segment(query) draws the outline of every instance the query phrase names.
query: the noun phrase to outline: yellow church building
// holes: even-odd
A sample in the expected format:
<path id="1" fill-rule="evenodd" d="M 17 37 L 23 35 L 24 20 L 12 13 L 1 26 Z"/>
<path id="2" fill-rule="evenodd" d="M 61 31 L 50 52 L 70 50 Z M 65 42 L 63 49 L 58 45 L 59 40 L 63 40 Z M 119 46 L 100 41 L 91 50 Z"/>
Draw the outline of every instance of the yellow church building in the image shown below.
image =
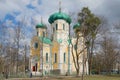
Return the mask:
<path id="1" fill-rule="evenodd" d="M 33 74 L 48 74 L 50 73 L 64 75 L 69 72 L 70 74 L 74 74 L 76 71 L 75 67 L 74 66 L 73 59 L 71 51 L 71 46 L 69 44 L 69 33 L 71 20 L 70 16 L 65 13 L 62 12 L 60 8 L 59 11 L 53 14 L 49 17 L 48 21 L 51 25 L 52 32 L 53 32 L 52 36 L 52 40 L 48 38 L 47 33 L 47 26 L 41 22 L 40 24 L 36 25 L 36 36 L 33 37 L 31 41 L 30 61 L 30 69 Z M 85 73 L 88 74 L 88 62 L 86 62 Z M 80 69 L 80 73 L 82 73 L 82 64 L 80 63 L 81 68 Z M 72 41 L 74 41 L 74 38 L 72 38 Z M 81 55 L 80 57 L 81 58 L 80 60 L 82 61 Z M 81 47 L 80 45 L 79 47 Z"/>

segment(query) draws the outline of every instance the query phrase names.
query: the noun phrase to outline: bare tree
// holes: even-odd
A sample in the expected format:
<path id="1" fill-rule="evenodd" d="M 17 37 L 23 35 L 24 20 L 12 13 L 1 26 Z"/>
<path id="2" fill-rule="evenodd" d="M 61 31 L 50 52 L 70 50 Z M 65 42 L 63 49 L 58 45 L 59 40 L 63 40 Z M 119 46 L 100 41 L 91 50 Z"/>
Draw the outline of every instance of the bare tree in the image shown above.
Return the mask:
<path id="1" fill-rule="evenodd" d="M 101 45 L 102 46 L 102 50 L 101 54 L 104 61 L 103 63 L 104 65 L 105 70 L 107 70 L 107 72 L 109 75 L 112 69 L 113 69 L 113 65 L 114 65 L 117 59 L 117 57 L 119 53 L 120 52 L 116 51 L 116 45 L 114 41 L 110 38 L 104 37 L 104 39 Z"/>
<path id="2" fill-rule="evenodd" d="M 76 34 L 76 39 L 71 43 L 72 47 L 72 55 L 74 64 L 77 74 L 78 77 L 80 74 L 80 64 L 84 64 L 83 65 L 86 63 L 86 59 L 84 55 L 84 57 L 82 56 L 86 53 L 84 53 L 87 47 L 84 45 L 84 40 L 82 34 L 81 36 L 79 32 L 77 33 Z M 82 57 L 83 60 L 79 59 Z M 84 67 L 83 68 L 84 70 Z M 84 72 L 83 71 L 83 73 L 84 73 Z"/>
<path id="3" fill-rule="evenodd" d="M 24 30 L 23 32 L 24 28 L 24 22 L 23 24 L 24 20 L 20 22 L 19 21 L 18 25 L 15 26 L 14 31 L 14 45 L 16 49 L 16 54 L 15 52 L 16 59 L 15 57 L 16 61 L 16 73 L 18 73 L 18 66 L 19 62 L 18 64 L 19 60 L 19 55 L 21 47 L 23 44 L 22 40 L 23 41 L 25 37 Z"/>

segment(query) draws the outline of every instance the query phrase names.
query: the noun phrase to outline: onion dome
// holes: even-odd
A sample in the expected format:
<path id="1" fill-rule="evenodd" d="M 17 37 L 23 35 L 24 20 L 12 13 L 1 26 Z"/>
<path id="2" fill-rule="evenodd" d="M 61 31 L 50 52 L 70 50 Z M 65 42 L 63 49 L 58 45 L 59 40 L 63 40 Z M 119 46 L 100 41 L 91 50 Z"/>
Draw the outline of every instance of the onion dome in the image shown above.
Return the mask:
<path id="1" fill-rule="evenodd" d="M 44 23 L 40 23 L 36 25 L 36 28 L 40 28 L 47 29 L 46 25 L 42 24 Z"/>
<path id="2" fill-rule="evenodd" d="M 71 19 L 70 16 L 60 11 L 56 13 L 55 13 L 50 16 L 48 20 L 51 25 L 55 20 L 62 19 L 69 23 L 70 24 L 71 23 Z"/>
<path id="3" fill-rule="evenodd" d="M 74 29 L 80 28 L 80 24 L 78 23 L 74 25 L 73 28 Z"/>

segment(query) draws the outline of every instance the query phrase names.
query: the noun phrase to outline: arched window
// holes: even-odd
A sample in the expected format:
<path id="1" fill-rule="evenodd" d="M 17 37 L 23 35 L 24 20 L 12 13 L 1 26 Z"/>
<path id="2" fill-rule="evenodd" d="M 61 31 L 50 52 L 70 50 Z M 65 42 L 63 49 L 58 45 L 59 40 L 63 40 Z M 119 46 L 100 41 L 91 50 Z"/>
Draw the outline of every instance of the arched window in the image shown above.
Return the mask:
<path id="1" fill-rule="evenodd" d="M 45 37 L 45 32 L 43 32 L 43 37 Z"/>
<path id="2" fill-rule="evenodd" d="M 48 62 L 48 53 L 46 53 L 46 62 Z"/>
<path id="3" fill-rule="evenodd" d="M 53 34 L 55 30 L 55 29 L 53 26 Z"/>
<path id="4" fill-rule="evenodd" d="M 54 58 L 54 62 L 57 63 L 57 54 L 55 52 Z"/>
<path id="5" fill-rule="evenodd" d="M 38 30 L 37 32 L 37 37 L 38 35 Z"/>
<path id="6" fill-rule="evenodd" d="M 64 53 L 64 64 L 66 61 L 66 53 Z"/>
<path id="7" fill-rule="evenodd" d="M 65 24 L 63 24 L 63 30 L 65 30 Z"/>
<path id="8" fill-rule="evenodd" d="M 38 43 L 36 41 L 34 44 L 34 48 L 37 49 L 38 47 Z"/>
<path id="9" fill-rule="evenodd" d="M 56 30 L 58 30 L 58 24 L 56 24 Z"/>

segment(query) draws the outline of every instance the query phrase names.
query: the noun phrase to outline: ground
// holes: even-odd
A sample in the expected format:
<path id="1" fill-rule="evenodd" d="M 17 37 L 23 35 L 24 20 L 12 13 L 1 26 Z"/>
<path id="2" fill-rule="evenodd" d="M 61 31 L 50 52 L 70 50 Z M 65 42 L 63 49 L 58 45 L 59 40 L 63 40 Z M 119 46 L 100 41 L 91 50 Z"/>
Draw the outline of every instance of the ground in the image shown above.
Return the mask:
<path id="1" fill-rule="evenodd" d="M 40 77 L 34 78 L 36 77 L 32 78 L 16 78 L 6 79 L 9 80 L 81 80 L 81 77 L 77 77 L 67 76 L 58 76 L 54 77 L 47 77 L 41 78 L 43 77 L 39 78 Z M 85 75 L 84 80 L 120 80 L 120 75 L 118 76 L 106 76 L 98 75 L 94 75 L 92 76 L 86 76 Z"/>

